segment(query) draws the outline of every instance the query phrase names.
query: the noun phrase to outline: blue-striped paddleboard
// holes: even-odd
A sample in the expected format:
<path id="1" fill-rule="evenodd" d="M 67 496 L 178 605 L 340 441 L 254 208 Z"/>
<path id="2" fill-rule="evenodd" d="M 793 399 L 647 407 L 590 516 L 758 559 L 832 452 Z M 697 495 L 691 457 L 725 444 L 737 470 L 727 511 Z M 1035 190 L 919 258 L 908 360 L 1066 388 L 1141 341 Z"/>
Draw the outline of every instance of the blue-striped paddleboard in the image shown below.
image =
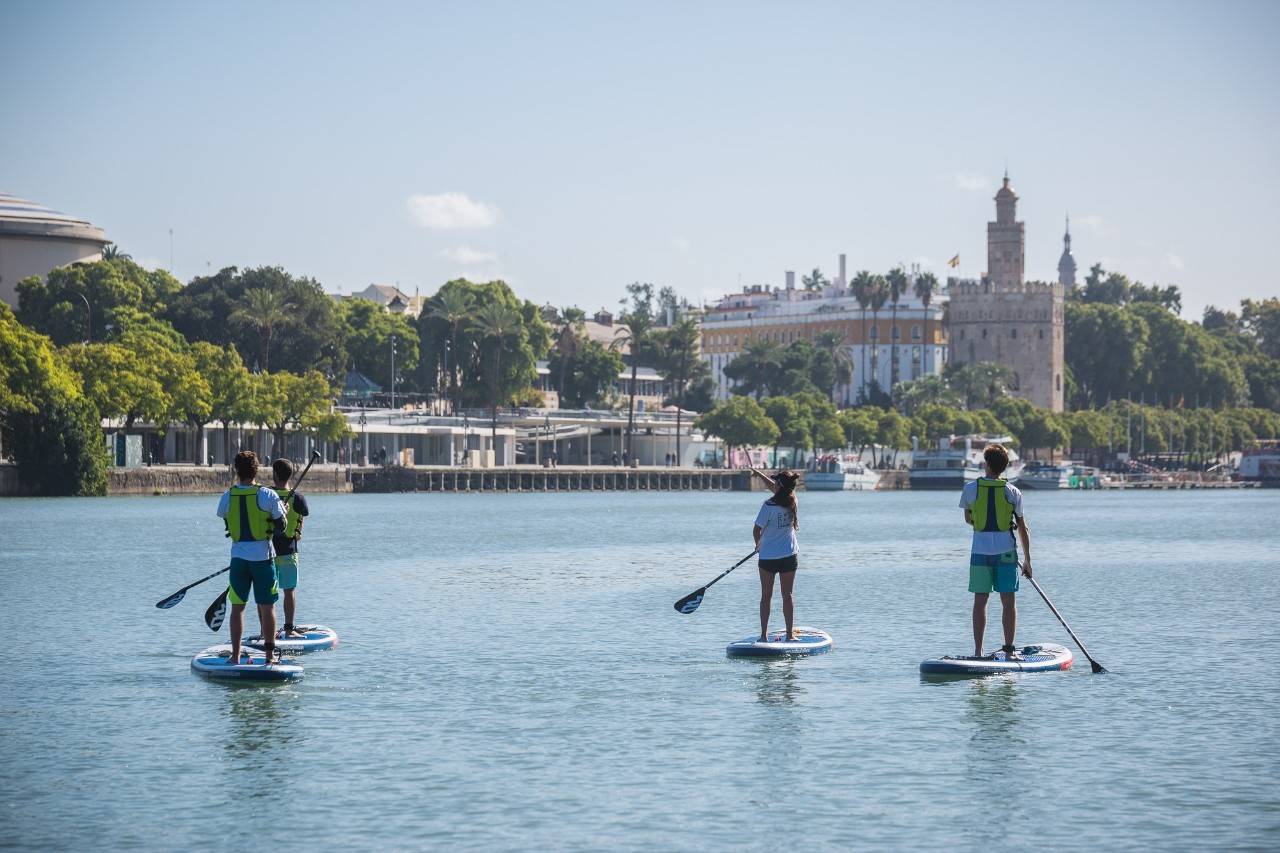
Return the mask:
<path id="1" fill-rule="evenodd" d="M 339 641 L 336 631 L 326 626 L 297 626 L 297 630 L 305 635 L 303 637 L 291 638 L 284 638 L 281 633 L 277 633 L 274 646 L 283 653 L 303 653 L 331 649 L 337 646 Z M 244 644 L 255 649 L 263 649 L 263 640 L 261 636 L 254 636 L 243 639 Z"/>
<path id="2" fill-rule="evenodd" d="M 1072 652 L 1065 646 L 1049 643 L 1022 647 L 1020 651 L 1021 660 L 1011 660 L 1002 652 L 997 652 L 992 655 L 980 657 L 966 656 L 945 656 L 941 658 L 925 660 L 920 665 L 920 672 L 927 675 L 978 676 L 1007 673 L 1062 671 L 1070 668 L 1074 659 Z"/>
<path id="3" fill-rule="evenodd" d="M 270 682 L 282 682 L 300 679 L 303 675 L 303 665 L 288 661 L 268 664 L 262 651 L 244 648 L 238 662 L 230 661 L 231 647 L 228 643 L 208 648 L 195 655 L 191 662 L 191 669 L 205 678 L 224 680 Z"/>
<path id="4" fill-rule="evenodd" d="M 798 639 L 791 641 L 785 640 L 785 631 L 779 631 L 769 634 L 767 640 L 762 641 L 757 633 L 729 644 L 725 650 L 728 657 L 777 657 L 813 655 L 827 652 L 832 649 L 834 642 L 830 634 L 817 628 L 798 626 L 794 629 Z"/>

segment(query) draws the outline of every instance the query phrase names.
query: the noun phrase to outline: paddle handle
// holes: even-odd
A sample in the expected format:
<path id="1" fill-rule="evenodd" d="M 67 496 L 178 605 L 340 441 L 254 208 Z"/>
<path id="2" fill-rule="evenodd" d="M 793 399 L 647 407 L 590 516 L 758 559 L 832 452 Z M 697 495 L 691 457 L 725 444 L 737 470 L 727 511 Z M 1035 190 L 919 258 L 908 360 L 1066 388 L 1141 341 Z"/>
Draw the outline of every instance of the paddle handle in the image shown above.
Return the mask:
<path id="1" fill-rule="evenodd" d="M 1024 572 L 1024 576 L 1029 580 L 1059 621 L 1064 627 L 1085 656 L 1090 662 L 1095 672 L 1106 671 L 1091 655 L 1035 579 Z"/>
<path id="2" fill-rule="evenodd" d="M 755 549 L 752 552 L 716 577 L 716 578 L 704 586 L 703 590 L 707 589 L 726 576 L 734 570 L 746 562 L 758 553 Z"/>
<path id="3" fill-rule="evenodd" d="M 223 573 L 229 571 L 230 565 L 219 570 L 204 577 L 197 581 L 192 583 L 178 591 L 179 593 L 183 593 L 198 585 Z"/>

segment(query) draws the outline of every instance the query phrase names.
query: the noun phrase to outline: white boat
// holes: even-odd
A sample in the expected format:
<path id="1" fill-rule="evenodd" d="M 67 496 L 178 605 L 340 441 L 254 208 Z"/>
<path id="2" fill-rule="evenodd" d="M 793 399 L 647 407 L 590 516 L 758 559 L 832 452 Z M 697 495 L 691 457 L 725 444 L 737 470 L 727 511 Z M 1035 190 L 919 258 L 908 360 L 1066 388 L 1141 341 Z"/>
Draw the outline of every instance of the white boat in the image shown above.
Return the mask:
<path id="1" fill-rule="evenodd" d="M 1009 451 L 1009 464 L 1003 476 L 1008 481 L 1018 480 L 1023 470 L 1023 465 L 1015 450 L 1010 447 L 1011 437 L 1006 435 L 968 435 L 964 436 L 951 436 L 939 440 L 935 448 L 914 451 L 909 475 L 910 489 L 960 489 L 965 483 L 977 480 L 985 474 L 983 451 L 989 444 L 1002 443 Z"/>
<path id="2" fill-rule="evenodd" d="M 874 490 L 880 478 L 879 472 L 866 467 L 857 456 L 850 454 L 826 454 L 812 459 L 806 469 L 803 480 L 805 490 L 813 491 Z"/>
<path id="3" fill-rule="evenodd" d="M 1081 463 L 1066 461 L 1057 464 L 1049 462 L 1033 461 L 1026 464 L 1018 478 L 1017 484 L 1020 489 L 1028 489 L 1039 490 L 1066 489 L 1071 488 L 1072 476 L 1076 469 Z"/>
<path id="4" fill-rule="evenodd" d="M 1280 487 L 1280 440 L 1258 440 L 1243 452 L 1239 464 L 1239 476 L 1241 480 L 1258 482 L 1267 487 Z"/>

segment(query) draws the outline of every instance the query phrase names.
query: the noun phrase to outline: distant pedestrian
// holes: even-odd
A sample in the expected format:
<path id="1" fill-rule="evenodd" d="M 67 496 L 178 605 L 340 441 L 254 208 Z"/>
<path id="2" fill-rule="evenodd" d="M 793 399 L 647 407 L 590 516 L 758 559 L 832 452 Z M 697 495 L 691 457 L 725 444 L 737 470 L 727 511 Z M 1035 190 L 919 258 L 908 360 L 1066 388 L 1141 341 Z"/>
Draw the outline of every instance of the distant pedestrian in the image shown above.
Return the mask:
<path id="1" fill-rule="evenodd" d="M 612 454 L 612 464 L 617 467 L 620 463 L 619 455 L 615 450 Z"/>
<path id="2" fill-rule="evenodd" d="M 622 454 L 622 464 L 625 466 L 629 465 L 629 450 L 624 450 Z"/>
<path id="3" fill-rule="evenodd" d="M 792 595 L 798 563 L 798 544 L 795 531 L 798 527 L 798 505 L 794 492 L 800 476 L 790 471 L 781 471 L 774 479 L 753 467 L 750 471 L 765 481 L 773 492 L 772 496 L 764 502 L 755 519 L 753 535 L 758 556 L 758 568 L 761 591 L 759 609 L 761 642 L 768 642 L 768 626 L 775 573 L 779 578 L 787 640 L 795 640 L 793 599 Z"/>

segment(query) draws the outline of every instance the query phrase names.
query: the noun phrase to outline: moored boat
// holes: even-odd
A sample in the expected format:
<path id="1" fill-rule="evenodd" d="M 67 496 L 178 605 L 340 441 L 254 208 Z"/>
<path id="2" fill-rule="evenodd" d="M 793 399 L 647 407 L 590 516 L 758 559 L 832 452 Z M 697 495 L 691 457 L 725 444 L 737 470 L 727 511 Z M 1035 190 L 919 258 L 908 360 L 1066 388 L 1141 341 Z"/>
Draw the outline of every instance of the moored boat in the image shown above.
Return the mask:
<path id="1" fill-rule="evenodd" d="M 866 467 L 855 454 L 826 454 L 814 458 L 807 467 L 803 479 L 804 489 L 810 491 L 874 490 L 880 478 L 879 472 Z"/>
<path id="2" fill-rule="evenodd" d="M 1239 465 L 1239 478 L 1247 482 L 1258 482 L 1265 487 L 1280 487 L 1280 440 L 1259 440 L 1243 452 Z"/>
<path id="3" fill-rule="evenodd" d="M 957 489 L 983 476 L 985 471 L 983 452 L 988 445 L 995 443 L 1003 444 L 1009 451 L 1009 464 L 1004 474 L 1005 479 L 1012 482 L 1019 479 L 1023 469 L 1023 465 L 1015 450 L 1009 446 L 1012 439 L 1009 435 L 976 435 L 952 436 L 940 439 L 936 448 L 914 451 L 909 474 L 910 489 Z"/>

